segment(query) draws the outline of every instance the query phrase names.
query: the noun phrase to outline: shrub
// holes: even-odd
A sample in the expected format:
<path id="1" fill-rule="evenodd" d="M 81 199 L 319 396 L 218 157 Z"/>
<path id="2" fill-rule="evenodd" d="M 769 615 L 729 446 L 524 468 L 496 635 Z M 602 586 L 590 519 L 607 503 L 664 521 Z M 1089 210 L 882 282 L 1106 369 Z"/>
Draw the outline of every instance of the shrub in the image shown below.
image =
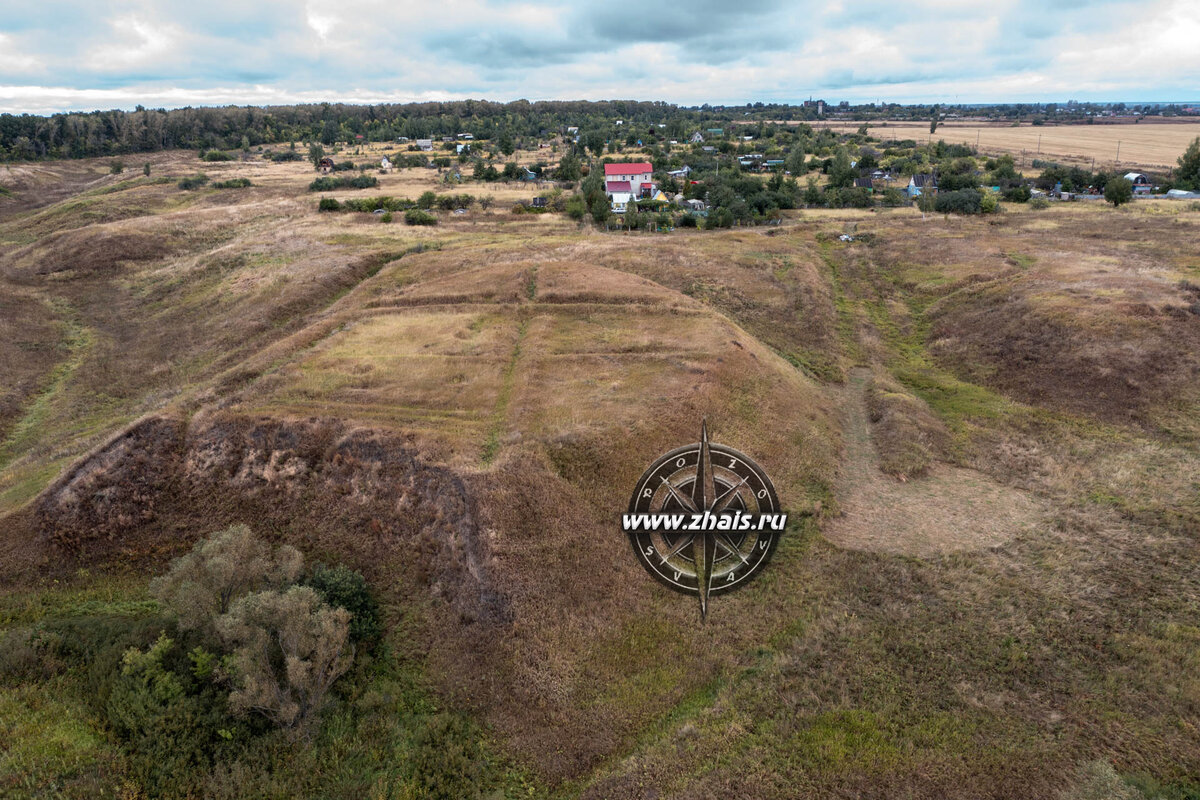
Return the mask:
<path id="1" fill-rule="evenodd" d="M 977 214 L 981 212 L 982 194 L 976 189 L 961 189 L 959 190 L 939 193 L 936 197 L 934 203 L 934 210 L 940 213 L 971 214 Z"/>
<path id="2" fill-rule="evenodd" d="M 393 215 L 391 211 L 388 211 L 381 215 L 381 223 L 391 223 L 394 219 Z"/>
<path id="3" fill-rule="evenodd" d="M 417 206 L 418 208 L 427 210 L 433 207 L 437 199 L 437 195 L 432 191 L 426 191 L 417 199 Z"/>
<path id="4" fill-rule="evenodd" d="M 340 208 L 340 203 L 336 198 L 328 197 L 322 197 L 319 202 L 318 209 L 320 211 L 338 211 Z"/>
<path id="5" fill-rule="evenodd" d="M 113 160 L 115 161 L 110 162 L 110 174 L 121 174 L 124 170 L 124 165 L 122 161 L 118 160 Z"/>
<path id="6" fill-rule="evenodd" d="M 1122 204 L 1130 202 L 1133 198 L 1133 184 L 1128 180 L 1122 177 L 1118 177 L 1108 181 L 1105 186 L 1104 193 L 1105 200 L 1110 203 L 1115 207 L 1119 207 Z"/>
<path id="7" fill-rule="evenodd" d="M 699 227 L 699 217 L 692 213 L 686 213 L 681 216 L 679 220 L 679 227 L 690 228 L 695 228 Z"/>
<path id="8" fill-rule="evenodd" d="M 329 608 L 311 586 L 293 586 L 285 591 L 266 591 L 242 596 L 217 622 L 217 633 L 231 651 L 230 661 L 235 688 L 229 698 L 230 708 L 236 715 L 244 716 L 252 712 L 261 714 L 280 727 L 303 730 L 324 705 L 330 686 L 349 668 L 352 657 L 348 643 L 350 612 L 343 608 Z"/>
<path id="9" fill-rule="evenodd" d="M 213 150 L 205 153 L 201 156 L 201 160 L 208 162 L 225 162 L 234 160 L 234 157 L 224 152 L 217 150 Z"/>
<path id="10" fill-rule="evenodd" d="M 405 211 L 405 222 L 409 225 L 437 225 L 437 217 L 425 211 L 415 208 Z"/>
<path id="11" fill-rule="evenodd" d="M 582 195 L 574 194 L 566 201 L 566 213 L 572 219 L 577 221 L 582 220 L 587 211 L 586 202 Z"/>
<path id="12" fill-rule="evenodd" d="M 1040 196 L 1032 198 L 1029 202 L 1029 207 L 1034 210 L 1044 210 L 1050 207 L 1050 202 L 1047 198 Z"/>
<path id="13" fill-rule="evenodd" d="M 143 174 L 148 177 L 151 173 L 151 164 L 148 162 L 143 165 Z"/>
<path id="14" fill-rule="evenodd" d="M 897 207 L 905 204 L 906 198 L 903 192 L 895 188 L 886 188 L 882 195 L 882 202 L 885 207 Z"/>
<path id="15" fill-rule="evenodd" d="M 167 575 L 156 578 L 151 583 L 151 594 L 177 616 L 180 630 L 206 629 L 217 616 L 226 613 L 234 599 L 241 595 L 267 587 L 278 587 L 295 581 L 300 572 L 303 558 L 295 548 L 285 545 L 273 550 L 269 544 L 257 538 L 246 525 L 236 525 L 198 542 L 190 553 L 174 560 Z"/>
<path id="16" fill-rule="evenodd" d="M 233 178 L 225 181 L 215 182 L 212 184 L 213 188 L 220 189 L 225 189 L 244 188 L 252 186 L 251 180 L 245 178 Z"/>
<path id="17" fill-rule="evenodd" d="M 424 727 L 417 732 L 414 743 L 413 768 L 420 796 L 432 800 L 457 800 L 479 796 L 478 786 L 481 780 L 484 757 L 481 746 L 465 720 L 458 716 L 444 713 L 428 718 Z"/>
<path id="18" fill-rule="evenodd" d="M 991 192 L 985 192 L 981 194 L 980 203 L 980 211 L 985 214 L 996 213 L 1000 210 L 999 205 L 999 197 L 995 194 Z"/>
<path id="19" fill-rule="evenodd" d="M 205 174 L 202 173 L 179 180 L 178 185 L 179 189 L 188 190 L 196 189 L 208 183 L 208 178 Z"/>
<path id="20" fill-rule="evenodd" d="M 104 715 L 118 736 L 127 743 L 132 771 L 150 796 L 187 794 L 195 771 L 209 766 L 226 741 L 233 738 L 229 729 L 237 726 L 228 718 L 226 700 L 206 676 L 200 679 L 188 666 L 198 659 L 196 651 L 189 660 L 163 632 L 148 649 L 130 648 L 123 653 L 118 668 L 114 670 L 111 690 L 104 705 Z"/>
<path id="21" fill-rule="evenodd" d="M 1024 185 L 1013 186 L 1003 190 L 1002 195 L 1004 200 L 1011 202 L 1023 203 L 1029 201 L 1031 197 L 1031 191 L 1029 187 Z"/>
<path id="22" fill-rule="evenodd" d="M 309 184 L 309 191 L 330 191 L 342 188 L 358 189 L 378 187 L 378 179 L 373 176 L 360 175 L 352 177 L 343 176 L 337 177 L 324 176 L 316 179 Z"/>
<path id="23" fill-rule="evenodd" d="M 301 154 L 294 150 L 288 150 L 271 154 L 270 160 L 277 163 L 282 162 L 287 162 L 304 161 L 305 159 Z"/>
<path id="24" fill-rule="evenodd" d="M 314 567 L 304 583 L 316 590 L 323 600 L 331 606 L 346 609 L 351 615 L 349 632 L 351 641 L 373 643 L 382 636 L 382 627 L 379 617 L 379 606 L 368 582 L 361 573 L 340 564 L 334 567 L 319 565 Z"/>

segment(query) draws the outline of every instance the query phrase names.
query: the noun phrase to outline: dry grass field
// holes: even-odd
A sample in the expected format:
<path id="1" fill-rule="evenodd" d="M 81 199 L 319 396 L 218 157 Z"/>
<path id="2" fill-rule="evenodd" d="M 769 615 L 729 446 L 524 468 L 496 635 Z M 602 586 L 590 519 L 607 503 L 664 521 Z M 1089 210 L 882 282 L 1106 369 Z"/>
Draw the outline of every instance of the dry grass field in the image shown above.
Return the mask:
<path id="1" fill-rule="evenodd" d="M 1023 154 L 1025 166 L 1034 158 L 1090 167 L 1094 158 L 1095 169 L 1151 169 L 1165 171 L 1176 167 L 1178 159 L 1200 132 L 1200 122 L 1162 122 L 1150 119 L 1136 124 L 1053 125 L 1036 126 L 1025 124 L 1021 126 L 942 122 L 931 138 L 953 143 L 978 145 L 980 152 L 986 154 L 1012 153 L 1020 165 Z M 910 139 L 922 142 L 930 138 L 928 122 L 889 122 L 869 124 L 870 134 L 884 141 Z M 851 132 L 862 123 L 830 123 L 833 130 Z"/>
<path id="2" fill-rule="evenodd" d="M 443 186 L 434 170 L 404 170 L 350 196 L 415 196 L 425 190 L 494 194 L 497 203 L 418 228 L 366 214 L 318 214 L 307 164 L 203 164 L 191 152 L 155 155 L 150 176 L 108 175 L 105 161 L 0 169 L 0 183 L 16 190 L 0 209 L 0 364 L 14 377 L 0 392 L 0 625 L 19 624 L 66 593 L 96 604 L 141 601 L 133 584 L 211 530 L 234 521 L 362 570 L 381 592 L 394 637 L 439 705 L 468 713 L 516 770 L 506 796 L 590 797 L 1024 797 L 1097 796 L 1097 776 L 1121 776 L 1146 797 L 1188 797 L 1200 790 L 1200 572 L 1195 557 L 1200 498 L 1200 215 L 1185 205 L 1010 207 L 992 218 L 924 218 L 914 209 L 793 212 L 780 228 L 604 234 L 559 215 L 513 215 L 507 206 L 529 187 Z M 719 603 L 701 627 L 692 604 L 659 588 L 637 565 L 617 524 L 637 475 L 664 450 L 692 440 L 703 417 L 717 440 L 751 453 L 771 474 L 793 522 L 765 576 Z M 116 787 L 123 768 L 66 677 L 58 684 L 0 685 L 0 708 L 24 709 L 39 692 L 56 692 L 58 728 L 21 715 L 22 749 L 0 744 L 0 787 L 69 785 L 63 796 L 95 796 L 69 764 L 100 764 Z M 310 746 L 359 770 L 340 784 L 306 784 L 315 793 L 389 796 L 373 776 L 392 755 L 385 749 L 347 755 L 323 738 Z M 249 189 L 180 191 L 174 180 L 197 172 L 252 180 Z M 402 716 L 404 693 L 387 686 L 352 701 Z"/>

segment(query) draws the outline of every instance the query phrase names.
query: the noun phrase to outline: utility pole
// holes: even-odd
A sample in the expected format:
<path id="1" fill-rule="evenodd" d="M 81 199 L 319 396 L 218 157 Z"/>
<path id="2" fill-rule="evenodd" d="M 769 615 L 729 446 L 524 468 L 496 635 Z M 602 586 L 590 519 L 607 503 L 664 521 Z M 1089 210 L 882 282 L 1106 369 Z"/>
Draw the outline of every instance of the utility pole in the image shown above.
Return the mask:
<path id="1" fill-rule="evenodd" d="M 1039 133 L 1037 154 L 1041 155 L 1041 144 L 1042 134 Z"/>
<path id="2" fill-rule="evenodd" d="M 1116 154 L 1116 164 L 1119 164 L 1119 152 L 1121 143 L 1118 139 Z"/>

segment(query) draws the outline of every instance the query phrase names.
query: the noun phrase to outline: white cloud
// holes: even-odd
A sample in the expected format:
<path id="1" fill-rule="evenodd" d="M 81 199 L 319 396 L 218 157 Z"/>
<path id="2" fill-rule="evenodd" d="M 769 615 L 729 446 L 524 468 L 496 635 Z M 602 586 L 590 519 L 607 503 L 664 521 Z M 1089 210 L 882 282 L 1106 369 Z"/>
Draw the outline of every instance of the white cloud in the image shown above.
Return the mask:
<path id="1" fill-rule="evenodd" d="M 116 14 L 82 0 L 63 0 L 54 7 L 25 4 L 6 13 L 0 27 L 0 111 L 30 112 L 111 107 L 336 100 L 372 102 L 483 97 L 490 99 L 657 99 L 687 104 L 804 99 L 812 94 L 826 99 L 965 102 L 1064 99 L 1196 99 L 1200 94 L 1200 21 L 1192 0 L 1112 0 L 1057 3 L 1040 0 L 996 0 L 986 5 L 947 0 L 822 2 L 815 0 L 694 0 L 683 6 L 662 7 L 633 0 L 565 4 L 539 0 L 449 0 L 405 6 L 383 0 L 211 0 L 203 5 L 181 0 L 121 0 Z"/>

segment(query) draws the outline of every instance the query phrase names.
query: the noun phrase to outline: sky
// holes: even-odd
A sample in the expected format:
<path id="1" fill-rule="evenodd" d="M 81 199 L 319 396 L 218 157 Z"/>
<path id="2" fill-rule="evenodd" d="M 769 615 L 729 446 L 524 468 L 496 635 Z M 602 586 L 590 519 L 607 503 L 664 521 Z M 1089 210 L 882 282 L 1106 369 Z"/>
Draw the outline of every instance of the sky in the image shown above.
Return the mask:
<path id="1" fill-rule="evenodd" d="M 492 0 L 212 0 L 123 2 L 0 0 L 0 112 L 42 114 L 69 110 L 336 101 L 369 103 L 465 99 L 655 99 L 683 105 L 800 101 L 811 96 L 837 102 L 1033 102 L 1079 100 L 1200 101 L 1200 0 L 865 0 L 861 2 L 753 0 L 593 0 L 587 3 Z"/>

